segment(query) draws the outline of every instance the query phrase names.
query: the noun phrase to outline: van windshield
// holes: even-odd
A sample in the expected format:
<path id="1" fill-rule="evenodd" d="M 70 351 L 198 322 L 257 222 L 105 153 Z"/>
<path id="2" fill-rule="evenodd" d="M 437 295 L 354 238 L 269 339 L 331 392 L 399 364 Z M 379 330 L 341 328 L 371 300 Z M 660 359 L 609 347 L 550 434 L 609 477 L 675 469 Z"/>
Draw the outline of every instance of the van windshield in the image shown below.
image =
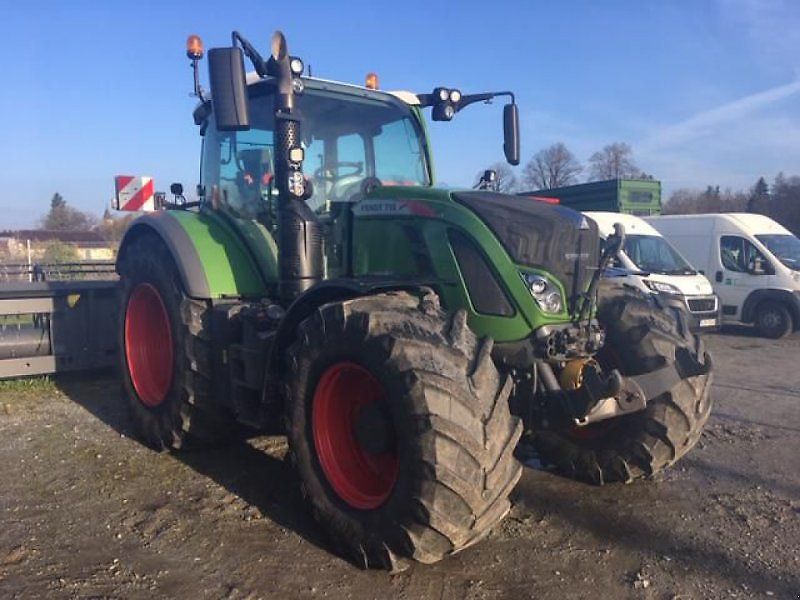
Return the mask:
<path id="1" fill-rule="evenodd" d="M 662 237 L 650 235 L 626 235 L 623 251 L 640 270 L 653 273 L 668 275 L 693 275 L 697 273 L 680 254 Z"/>
<path id="2" fill-rule="evenodd" d="M 766 234 L 754 236 L 764 244 L 771 253 L 787 267 L 794 270 L 800 270 L 800 239 L 793 235 L 787 234 Z"/>

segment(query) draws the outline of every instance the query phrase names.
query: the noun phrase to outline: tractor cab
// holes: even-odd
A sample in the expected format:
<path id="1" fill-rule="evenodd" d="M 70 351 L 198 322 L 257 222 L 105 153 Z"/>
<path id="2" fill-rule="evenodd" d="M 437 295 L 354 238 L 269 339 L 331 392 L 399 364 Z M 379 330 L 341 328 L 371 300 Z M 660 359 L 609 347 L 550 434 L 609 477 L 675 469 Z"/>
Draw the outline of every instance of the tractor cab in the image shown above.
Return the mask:
<path id="1" fill-rule="evenodd" d="M 303 169 L 311 191 L 306 203 L 319 216 L 328 215 L 337 205 L 355 200 L 365 179 L 386 186 L 429 186 L 432 182 L 430 161 L 423 124 L 418 109 L 389 93 L 338 83 L 302 78 L 303 93 L 296 96 L 296 105 L 303 124 L 300 145 L 304 153 Z M 275 115 L 272 95 L 275 88 L 268 81 L 253 79 L 247 88 L 250 111 L 250 128 L 239 131 L 220 131 L 214 118 L 208 118 L 204 131 L 201 189 L 207 194 L 214 190 L 222 204 L 236 215 L 248 218 L 260 217 L 274 227 L 276 222 L 278 191 L 274 177 L 274 139 Z"/>

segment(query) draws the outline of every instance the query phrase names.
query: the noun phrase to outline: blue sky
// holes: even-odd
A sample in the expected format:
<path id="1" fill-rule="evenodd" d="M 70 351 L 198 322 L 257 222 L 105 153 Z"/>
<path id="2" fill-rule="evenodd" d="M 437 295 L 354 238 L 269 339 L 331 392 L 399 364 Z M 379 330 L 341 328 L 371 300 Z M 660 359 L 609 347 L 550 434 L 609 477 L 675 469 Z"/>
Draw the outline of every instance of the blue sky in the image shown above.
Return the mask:
<path id="1" fill-rule="evenodd" d="M 154 175 L 159 190 L 178 180 L 191 190 L 198 177 L 199 136 L 192 122 L 191 74 L 183 49 L 187 34 L 200 33 L 208 47 L 228 44 L 231 29 L 238 29 L 266 52 L 273 29 L 285 31 L 292 53 L 303 57 L 319 77 L 361 83 L 367 70 L 379 72 L 382 88 L 425 92 L 442 83 L 469 92 L 513 88 L 521 111 L 523 161 L 548 144 L 561 140 L 583 161 L 608 142 L 627 141 L 641 167 L 663 181 L 667 190 L 712 184 L 735 188 L 750 186 L 760 174 L 772 178 L 779 170 L 800 175 L 800 4 L 795 0 L 739 0 L 652 2 L 462 2 L 416 4 L 393 2 L 293 2 L 281 13 L 280 3 L 261 0 L 213 2 L 36 2 L 3 2 L 0 109 L 0 229 L 33 225 L 45 211 L 55 190 L 80 209 L 100 214 L 113 194 L 114 174 Z M 501 107 L 477 105 L 459 114 L 452 123 L 434 125 L 432 133 L 439 179 L 453 185 L 470 183 L 478 170 L 502 158 Z"/>

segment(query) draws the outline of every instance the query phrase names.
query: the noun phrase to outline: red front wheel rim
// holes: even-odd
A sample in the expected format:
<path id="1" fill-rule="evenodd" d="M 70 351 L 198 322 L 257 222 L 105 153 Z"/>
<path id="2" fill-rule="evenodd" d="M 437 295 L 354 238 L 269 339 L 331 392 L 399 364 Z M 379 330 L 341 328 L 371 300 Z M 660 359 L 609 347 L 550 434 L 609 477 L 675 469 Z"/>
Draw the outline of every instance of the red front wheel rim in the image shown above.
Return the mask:
<path id="1" fill-rule="evenodd" d="M 145 406 L 153 408 L 162 404 L 168 394 L 172 384 L 174 360 L 172 337 L 169 317 L 163 301 L 157 289 L 151 283 L 140 283 L 133 290 L 128 301 L 125 317 L 125 352 L 129 375 L 133 386 L 139 399 Z"/>
<path id="2" fill-rule="evenodd" d="M 312 428 L 315 448 L 322 471 L 337 495 L 351 507 L 362 510 L 370 510 L 380 507 L 390 495 L 397 479 L 399 462 L 395 444 L 390 451 L 378 454 L 369 453 L 358 442 L 355 429 L 359 411 L 371 403 L 386 402 L 386 394 L 382 385 L 367 369 L 355 363 L 344 362 L 332 365 L 323 374 L 316 388 L 313 399 Z"/>

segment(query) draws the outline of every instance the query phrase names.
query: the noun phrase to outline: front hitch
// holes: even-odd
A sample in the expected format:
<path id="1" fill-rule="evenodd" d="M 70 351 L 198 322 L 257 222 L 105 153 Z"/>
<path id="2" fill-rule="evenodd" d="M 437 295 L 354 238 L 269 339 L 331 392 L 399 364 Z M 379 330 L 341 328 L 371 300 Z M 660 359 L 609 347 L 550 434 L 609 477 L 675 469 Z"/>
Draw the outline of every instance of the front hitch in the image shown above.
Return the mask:
<path id="1" fill-rule="evenodd" d="M 564 389 L 555 386 L 556 382 L 548 363 L 538 363 L 543 382 L 552 382 L 543 400 L 547 426 L 558 429 L 568 425 L 582 427 L 601 421 L 644 410 L 648 402 L 669 391 L 682 380 L 708 373 L 712 367 L 710 355 L 705 354 L 703 362 L 698 361 L 687 348 L 679 348 L 676 352 L 676 359 L 655 370 L 637 376 L 624 376 L 616 368 L 604 379 L 595 366 L 588 363 L 582 370 L 580 385 L 572 389 Z"/>

